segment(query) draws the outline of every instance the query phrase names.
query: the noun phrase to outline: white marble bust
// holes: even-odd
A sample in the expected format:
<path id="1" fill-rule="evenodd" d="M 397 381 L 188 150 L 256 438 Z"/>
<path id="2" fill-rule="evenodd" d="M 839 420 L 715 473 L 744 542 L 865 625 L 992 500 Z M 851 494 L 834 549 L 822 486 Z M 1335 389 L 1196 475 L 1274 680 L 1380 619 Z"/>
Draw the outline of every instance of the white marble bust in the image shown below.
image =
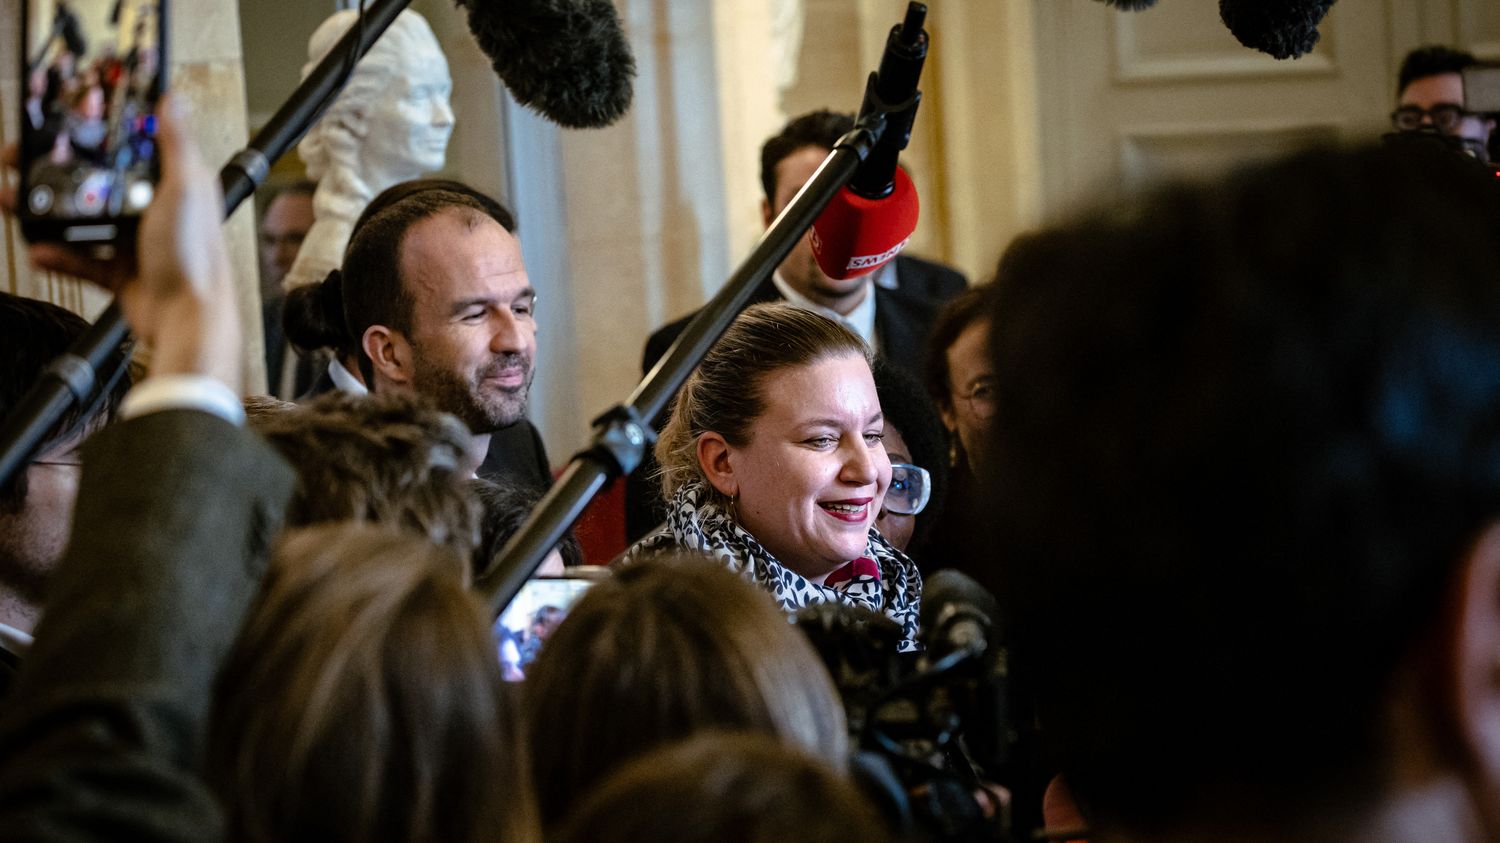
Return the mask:
<path id="1" fill-rule="evenodd" d="M 442 169 L 454 120 L 449 100 L 452 87 L 447 61 L 429 25 L 418 13 L 403 11 L 357 66 L 345 88 L 297 147 L 310 179 L 318 182 L 314 197 L 314 221 L 283 284 L 286 289 L 322 281 L 329 271 L 339 266 L 355 220 L 371 199 L 386 187 Z M 355 11 L 337 12 L 319 26 L 309 41 L 309 62 L 303 69 L 304 78 L 356 20 Z"/>

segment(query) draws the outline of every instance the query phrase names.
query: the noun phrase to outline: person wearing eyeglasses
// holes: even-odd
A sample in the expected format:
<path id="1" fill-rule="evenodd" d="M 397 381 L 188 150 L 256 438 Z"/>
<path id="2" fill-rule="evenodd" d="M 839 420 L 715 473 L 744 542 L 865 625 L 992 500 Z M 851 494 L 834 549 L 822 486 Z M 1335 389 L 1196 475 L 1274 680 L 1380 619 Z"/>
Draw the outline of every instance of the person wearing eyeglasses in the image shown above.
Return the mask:
<path id="1" fill-rule="evenodd" d="M 80 446 L 85 438 L 113 417 L 129 383 L 123 376 L 90 405 L 72 409 L 49 433 L 34 459 L 0 490 L 0 698 L 32 643 L 32 633 L 41 614 L 47 583 L 62 556 L 69 532 L 80 475 Z M 89 327 L 83 318 L 51 303 L 0 292 L 0 418 L 8 418 L 54 358 L 64 353 L 75 339 Z"/>
<path id="2" fill-rule="evenodd" d="M 947 467 L 948 436 L 937 411 L 919 383 L 907 372 L 883 357 L 877 357 L 872 367 L 877 393 L 885 420 L 884 445 L 892 466 L 892 478 L 875 525 L 882 536 L 913 559 L 924 573 L 937 567 L 928 563 L 928 540 L 943 509 L 948 474 Z"/>
<path id="3" fill-rule="evenodd" d="M 926 385 L 952 438 L 949 462 L 951 466 L 973 473 L 981 462 L 989 422 L 995 411 L 993 399 L 994 386 L 988 358 L 989 320 L 983 309 L 988 285 L 972 288 L 949 302 L 939 313 L 930 338 L 926 364 Z"/>
<path id="4" fill-rule="evenodd" d="M 1399 73 L 1397 106 L 1391 116 L 1393 127 L 1397 132 L 1432 132 L 1453 138 L 1482 163 L 1496 160 L 1491 145 L 1495 134 L 1496 120 L 1495 115 L 1467 111 L 1466 106 L 1462 71 L 1477 62 L 1472 54 L 1440 46 L 1427 46 L 1410 52 L 1404 59 Z"/>

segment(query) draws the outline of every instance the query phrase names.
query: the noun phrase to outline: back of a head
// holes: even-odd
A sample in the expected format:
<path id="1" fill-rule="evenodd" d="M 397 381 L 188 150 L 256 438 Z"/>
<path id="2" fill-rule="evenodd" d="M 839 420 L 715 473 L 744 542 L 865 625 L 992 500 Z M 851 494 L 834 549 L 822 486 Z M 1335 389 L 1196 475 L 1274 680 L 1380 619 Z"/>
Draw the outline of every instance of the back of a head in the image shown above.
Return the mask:
<path id="1" fill-rule="evenodd" d="M 711 733 L 656 750 L 624 766 L 585 798 L 555 838 L 558 843 L 630 843 L 649 840 L 658 843 L 837 843 L 848 841 L 883 843 L 894 839 L 870 804 L 841 771 L 804 752 L 760 735 Z"/>
<path id="2" fill-rule="evenodd" d="M 1500 504 L 1500 189 L 1458 157 L 1419 149 L 1307 153 L 1208 185 L 1171 187 L 1045 231 L 1003 260 L 990 308 L 998 405 L 988 477 L 1008 616 L 1015 622 L 1012 676 L 1035 690 L 1043 727 L 1076 792 L 1105 819 L 1142 828 L 1215 805 L 1226 822 L 1258 812 L 1263 823 L 1336 798 L 1330 786 L 1378 799 L 1384 782 L 1374 781 L 1390 751 L 1379 736 L 1392 674 L 1440 612 L 1443 592 L 1467 547 Z"/>
<path id="3" fill-rule="evenodd" d="M 89 327 L 82 317 L 51 303 L 0 292 L 0 420 L 8 419 L 31 388 L 37 384 L 52 361 L 67 351 L 72 342 Z M 64 441 L 84 433 L 113 416 L 129 384 L 129 379 L 123 377 L 94 404 L 84 406 L 74 402 L 58 420 L 40 445 L 37 453 L 42 453 Z M 8 486 L 0 490 L 0 513 L 19 509 L 26 496 L 26 473 L 19 472 Z"/>
<path id="4" fill-rule="evenodd" d="M 477 477 L 469 481 L 468 488 L 477 501 L 480 513 L 479 542 L 474 555 L 475 575 L 476 581 L 486 575 L 491 565 L 508 542 L 520 529 L 543 495 L 543 491 L 520 483 L 500 483 Z M 583 565 L 582 549 L 576 536 L 570 529 L 556 547 L 565 566 Z"/>
<path id="5" fill-rule="evenodd" d="M 524 688 L 529 746 L 533 746 L 533 777 L 544 827 L 560 822 L 578 799 L 619 765 L 657 747 L 708 730 L 752 731 L 770 735 L 840 766 L 848 749 L 842 708 L 831 680 L 809 644 L 761 590 L 709 560 L 685 556 L 644 560 L 618 570 L 614 576 L 594 586 L 571 610 L 530 670 Z"/>
<path id="6" fill-rule="evenodd" d="M 229 839 L 246 841 L 317 840 L 377 841 L 388 840 L 522 841 L 533 839 L 534 815 L 524 777 L 524 760 L 482 607 L 464 587 L 465 558 L 414 537 L 377 527 L 345 524 L 289 532 L 274 555 L 266 582 L 219 677 L 210 729 L 208 775 L 228 813 Z"/>
<path id="7" fill-rule="evenodd" d="M 377 523 L 405 529 L 468 555 L 478 543 L 477 507 L 468 494 L 462 460 L 471 435 L 460 420 L 432 408 L 416 394 L 398 392 L 356 396 L 337 391 L 283 412 L 259 413 L 252 425 L 298 472 L 297 482 L 285 519 L 289 527 L 350 520 Z"/>

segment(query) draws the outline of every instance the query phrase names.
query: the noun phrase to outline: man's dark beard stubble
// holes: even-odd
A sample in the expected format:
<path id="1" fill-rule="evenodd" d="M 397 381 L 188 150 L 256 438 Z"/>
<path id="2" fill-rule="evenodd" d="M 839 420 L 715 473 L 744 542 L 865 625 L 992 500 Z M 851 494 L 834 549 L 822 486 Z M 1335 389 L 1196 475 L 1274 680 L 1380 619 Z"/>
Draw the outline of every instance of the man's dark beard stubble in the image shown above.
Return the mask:
<path id="1" fill-rule="evenodd" d="M 512 425 L 524 418 L 530 386 L 534 370 L 530 360 L 519 354 L 510 354 L 496 360 L 485 370 L 476 374 L 471 382 L 449 369 L 432 364 L 418 353 L 414 358 L 414 384 L 418 392 L 428 398 L 438 409 L 455 415 L 477 434 L 488 434 Z M 485 402 L 486 393 L 482 385 L 484 379 L 520 362 L 527 374 L 524 383 L 514 390 L 489 390 L 491 401 Z"/>

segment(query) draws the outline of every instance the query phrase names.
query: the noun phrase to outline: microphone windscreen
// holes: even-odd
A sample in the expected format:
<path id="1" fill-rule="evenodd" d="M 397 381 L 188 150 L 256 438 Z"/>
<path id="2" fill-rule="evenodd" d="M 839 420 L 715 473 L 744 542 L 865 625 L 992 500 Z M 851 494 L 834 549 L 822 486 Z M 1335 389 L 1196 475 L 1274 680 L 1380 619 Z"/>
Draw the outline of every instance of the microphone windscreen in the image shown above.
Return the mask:
<path id="1" fill-rule="evenodd" d="M 896 167 L 893 190 L 889 195 L 875 200 L 862 197 L 845 187 L 838 192 L 814 223 L 810 237 L 815 259 L 824 273 L 835 280 L 857 277 L 873 271 L 893 259 L 907 243 L 916 226 L 919 213 L 919 200 L 913 183 L 904 169 Z"/>
<path id="2" fill-rule="evenodd" d="M 614 5 L 608 0 L 455 0 L 467 10 L 468 25 L 482 51 L 491 59 L 493 68 L 516 100 L 562 126 L 573 128 L 599 128 L 619 119 L 630 107 L 635 64 Z"/>
<path id="3" fill-rule="evenodd" d="M 1220 0 L 1220 12 L 1223 22 L 1243 45 L 1269 54 L 1278 59 L 1297 58 L 1311 51 L 1319 40 L 1318 26 L 1335 0 Z"/>
<path id="4" fill-rule="evenodd" d="M 921 612 L 921 622 L 923 630 L 930 633 L 947 607 L 952 606 L 967 607 L 978 611 L 986 616 L 992 625 L 998 622 L 999 608 L 995 596 L 966 574 L 953 569 L 942 569 L 924 579 Z"/>

